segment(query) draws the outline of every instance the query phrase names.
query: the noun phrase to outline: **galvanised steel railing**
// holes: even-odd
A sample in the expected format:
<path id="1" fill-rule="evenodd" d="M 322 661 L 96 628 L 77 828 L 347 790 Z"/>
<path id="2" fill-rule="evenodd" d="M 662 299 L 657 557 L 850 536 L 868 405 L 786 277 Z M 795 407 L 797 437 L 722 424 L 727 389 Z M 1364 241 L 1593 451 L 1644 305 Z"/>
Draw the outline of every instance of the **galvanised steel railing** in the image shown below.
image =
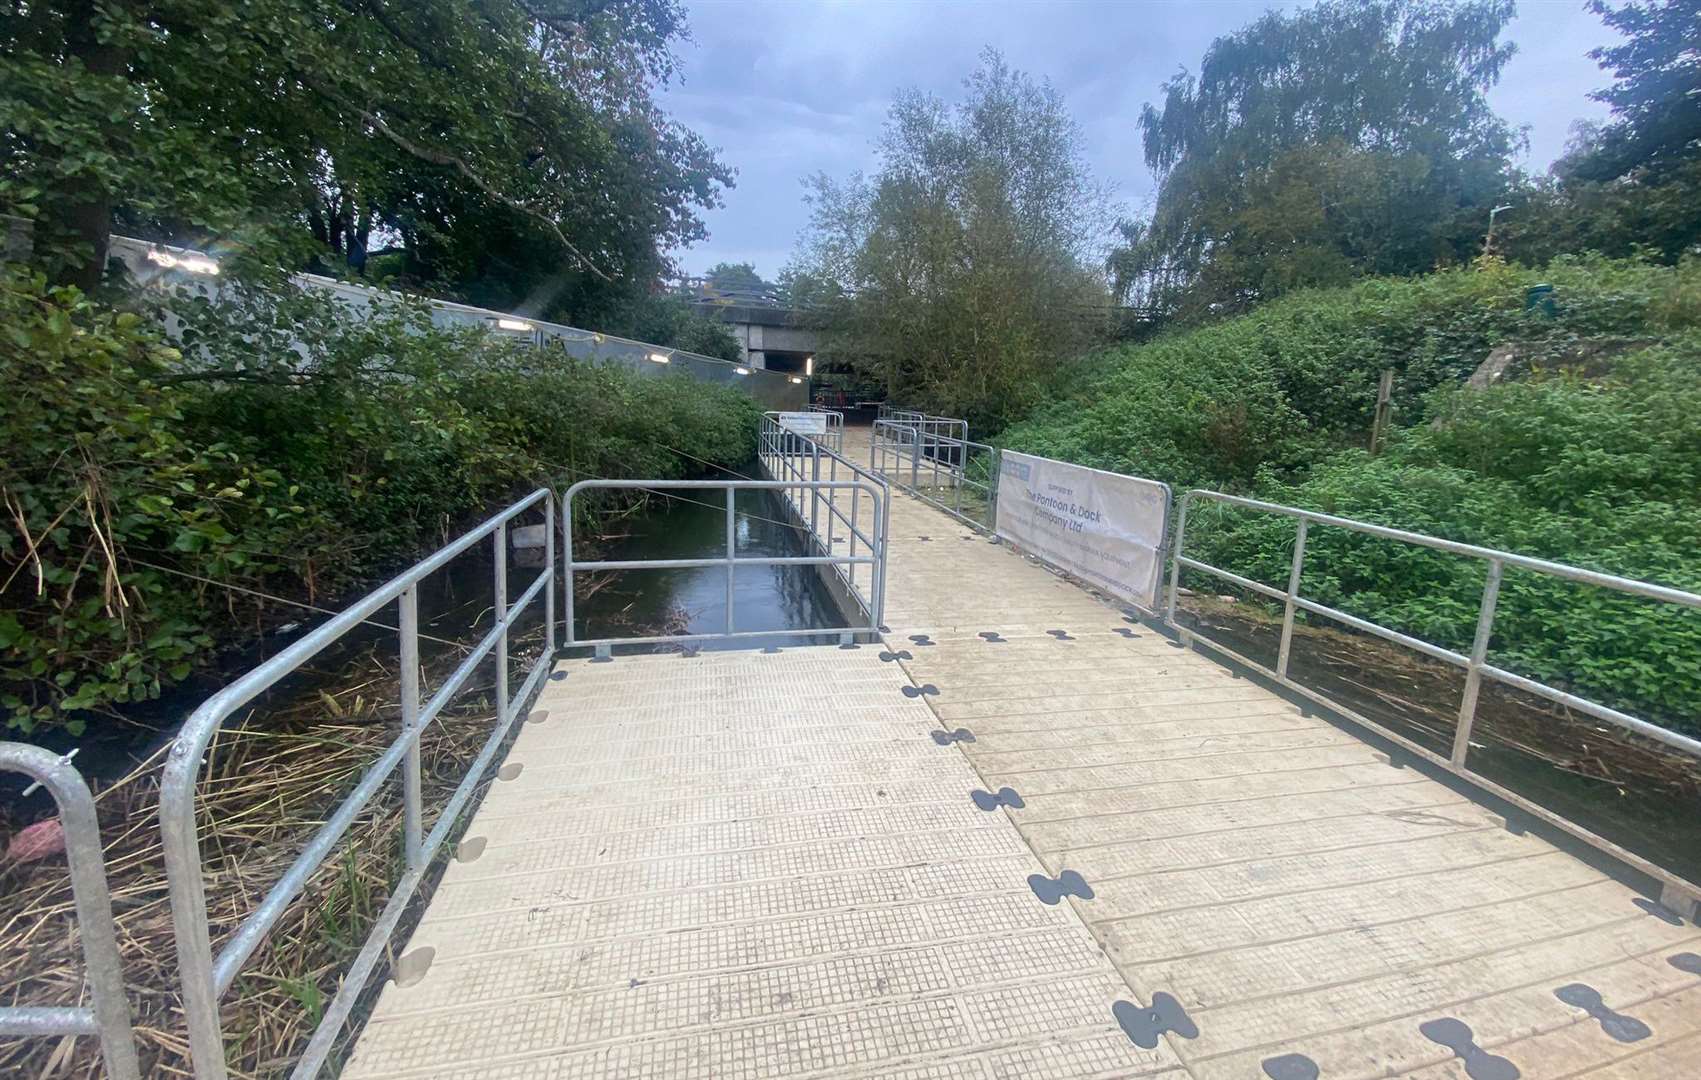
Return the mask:
<path id="1" fill-rule="evenodd" d="M 856 634 L 878 634 L 884 578 L 886 490 L 862 480 L 648 480 L 592 479 L 575 483 L 561 495 L 562 556 L 565 602 L 565 646 L 594 646 L 599 656 L 607 656 L 613 645 L 650 645 L 748 638 L 796 637 L 807 638 L 836 637 L 848 645 Z M 577 561 L 574 555 L 572 531 L 572 503 L 579 492 L 596 489 L 677 490 L 721 490 L 725 492 L 725 555 L 707 558 Z M 616 638 L 582 638 L 576 635 L 574 612 L 575 576 L 581 572 L 703 568 L 724 567 L 726 582 L 724 627 L 720 632 Z M 772 491 L 785 493 L 788 489 L 835 493 L 840 491 L 851 492 L 853 506 L 865 493 L 872 501 L 872 533 L 855 532 L 868 548 L 867 555 L 738 556 L 736 495 L 740 491 Z M 857 595 L 866 612 L 866 623 L 847 627 L 738 630 L 734 612 L 736 575 L 739 567 L 798 566 L 840 566 L 870 566 L 873 584 L 871 592 Z M 819 444 L 800 436 L 818 450 Z"/>
<path id="2" fill-rule="evenodd" d="M 955 432 L 967 432 L 967 422 L 961 419 L 930 417 L 919 420 L 895 419 L 876 420 L 870 434 L 870 469 L 922 500 L 976 528 L 995 531 L 1000 452 L 994 447 L 958 436 Z M 937 493 L 950 490 L 949 501 Z M 965 509 L 965 491 L 970 505 Z"/>
<path id="3" fill-rule="evenodd" d="M 872 552 L 875 539 L 879 537 L 881 562 L 871 569 L 867 591 L 858 582 L 859 563 L 834 564 L 835 570 L 865 614 L 872 616 L 872 624 L 879 627 L 884 604 L 884 573 L 884 535 L 889 513 L 889 483 L 882 477 L 822 445 L 819 440 L 806 437 L 783 426 L 777 413 L 765 414 L 759 433 L 758 459 L 769 478 L 793 481 L 817 481 L 860 480 L 881 491 L 881 500 L 870 509 L 879 513 L 878 532 L 872 535 L 859 527 L 861 496 L 851 492 L 848 512 L 831 493 L 823 497 L 820 490 L 788 486 L 781 493 L 797 520 L 806 526 L 811 548 L 823 554 L 834 554 L 839 543 L 848 543 L 848 553 L 855 556 L 859 544 Z M 823 506 L 825 510 L 825 529 L 821 529 Z M 844 536 L 836 535 L 842 526 Z"/>
<path id="4" fill-rule="evenodd" d="M 116 938 L 100 833 L 93 797 L 78 771 L 66 759 L 38 746 L 0 742 L 0 770 L 28 775 L 51 795 L 56 804 L 63 835 L 91 1005 L 87 1006 L 0 1006 L 0 1035 L 31 1036 L 97 1035 L 107 1077 L 111 1080 L 140 1080 L 140 1071 Z"/>
<path id="5" fill-rule="evenodd" d="M 193 1070 L 196 1080 L 224 1080 L 227 1074 L 219 1003 L 241 970 L 387 779 L 400 767 L 403 781 L 405 871 L 331 1002 L 291 1076 L 300 1080 L 317 1076 L 414 893 L 516 718 L 554 659 L 554 503 L 546 489 L 539 489 L 384 584 L 207 700 L 190 716 L 172 745 L 163 773 L 159 815 Z M 398 604 L 401 683 L 401 731 L 214 957 L 208 923 L 203 865 L 195 820 L 195 794 L 209 743 L 230 715 L 392 602 Z M 495 624 L 425 703 L 420 702 L 418 591 L 421 581 L 487 537 L 493 541 Z M 494 653 L 498 714 L 493 730 L 428 834 L 424 832 L 419 738 L 486 658 Z M 545 520 L 545 567 L 512 606 L 506 602 L 508 527 L 517 516 L 541 505 Z M 546 645 L 516 694 L 509 696 L 509 627 L 541 594 Z"/>
<path id="6" fill-rule="evenodd" d="M 844 412 L 820 405 L 812 404 L 808 406 L 808 412 L 822 414 L 828 417 L 826 434 L 822 438 L 822 442 L 836 452 L 842 454 L 845 422 Z"/>
<path id="7" fill-rule="evenodd" d="M 1470 767 L 1471 736 L 1484 679 L 1526 692 L 1701 758 L 1701 741 L 1492 664 L 1488 659 L 1503 571 L 1510 567 L 1701 611 L 1701 595 L 1677 589 L 1508 552 L 1286 506 L 1204 490 L 1192 490 L 1182 496 L 1173 550 L 1165 624 L 1176 630 L 1184 642 L 1194 640 L 1375 731 L 1407 749 L 1657 879 L 1681 897 L 1701 898 L 1701 885 L 1686 880 L 1490 780 Z M 1313 525 L 1337 528 L 1481 560 L 1488 564 L 1471 651 L 1465 655 L 1306 598 L 1301 592 L 1308 531 Z M 1301 611 L 1326 618 L 1465 670 L 1465 683 L 1450 755 L 1443 756 L 1290 678 L 1289 669 L 1296 614 Z M 1185 555 L 1189 506 L 1200 501 L 1293 518 L 1298 523 L 1286 589 L 1279 589 Z M 1210 574 L 1284 605 L 1277 664 L 1273 670 L 1199 631 L 1176 623 L 1177 599 L 1182 568 Z"/>

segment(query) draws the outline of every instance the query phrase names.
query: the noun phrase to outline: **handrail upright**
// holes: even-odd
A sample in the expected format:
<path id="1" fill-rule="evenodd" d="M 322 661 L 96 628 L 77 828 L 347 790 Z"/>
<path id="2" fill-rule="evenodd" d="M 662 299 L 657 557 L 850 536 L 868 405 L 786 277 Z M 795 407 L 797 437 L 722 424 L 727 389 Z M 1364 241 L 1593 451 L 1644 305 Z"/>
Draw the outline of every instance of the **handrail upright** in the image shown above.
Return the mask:
<path id="1" fill-rule="evenodd" d="M 538 489 L 375 589 L 203 702 L 190 716 L 169 749 L 161 780 L 159 817 L 192 1071 L 197 1080 L 225 1080 L 228 1074 L 219 1004 L 243 967 L 388 778 L 402 769 L 407 866 L 338 990 L 326 1008 L 291 1077 L 297 1080 L 315 1077 L 325 1063 L 367 980 L 380 964 L 408 903 L 524 704 L 539 685 L 553 658 L 553 648 L 545 648 L 515 695 L 499 702 L 493 730 L 428 833 L 424 834 L 422 795 L 416 767 L 420 736 L 477 669 L 505 641 L 514 619 L 554 587 L 554 564 L 551 560 L 512 605 L 501 592 L 494 599 L 495 623 L 423 705 L 418 701 L 417 587 L 420 581 L 533 506 L 544 504 L 546 551 L 552 522 L 547 489 Z M 403 658 L 402 729 L 302 849 L 284 875 L 275 882 L 214 955 L 206 905 L 205 880 L 195 816 L 195 795 L 210 742 L 229 716 L 393 601 L 399 606 L 399 653 Z M 505 588 L 505 578 L 497 578 L 492 589 Z M 553 646 L 553 629 L 546 631 L 546 645 Z"/>
<path id="2" fill-rule="evenodd" d="M 38 746 L 12 742 L 0 743 L 0 770 L 28 775 L 51 795 L 59 814 L 90 999 L 90 1006 L 0 1006 L 0 1034 L 26 1036 L 97 1035 L 107 1076 L 112 1080 L 140 1080 L 140 1069 L 116 936 L 95 801 L 84 779 L 68 760 Z"/>
<path id="3" fill-rule="evenodd" d="M 1171 559 L 1168 597 L 1163 621 L 1186 643 L 1195 641 L 1383 735 L 1400 746 L 1660 881 L 1675 908 L 1701 899 L 1701 884 L 1689 881 L 1492 780 L 1472 768 L 1469 759 L 1481 685 L 1486 680 L 1515 688 L 1701 759 L 1701 740 L 1657 725 L 1601 703 L 1515 673 L 1489 662 L 1496 610 L 1505 568 L 1510 567 L 1701 611 L 1701 594 L 1472 544 L 1253 499 L 1196 489 L 1182 495 Z M 1487 566 L 1470 653 L 1460 653 L 1307 598 L 1301 587 L 1311 527 L 1326 526 L 1480 560 Z M 1296 613 L 1317 615 L 1464 670 L 1466 679 L 1449 754 L 1441 754 L 1290 677 L 1289 666 Z M 1189 556 L 1184 547 L 1192 524 L 1188 513 L 1195 502 L 1208 502 L 1296 519 L 1295 545 L 1285 591 Z M 1215 576 L 1283 605 L 1283 623 L 1276 667 L 1272 669 L 1197 627 L 1184 626 L 1176 617 L 1183 568 Z"/>

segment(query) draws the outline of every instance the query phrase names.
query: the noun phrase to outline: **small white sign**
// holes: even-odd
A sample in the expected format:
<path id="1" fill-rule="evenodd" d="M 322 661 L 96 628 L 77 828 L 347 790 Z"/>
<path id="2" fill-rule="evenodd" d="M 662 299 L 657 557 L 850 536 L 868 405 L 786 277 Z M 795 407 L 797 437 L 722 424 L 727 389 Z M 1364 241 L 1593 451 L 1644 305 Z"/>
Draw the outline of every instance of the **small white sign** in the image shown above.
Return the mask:
<path id="1" fill-rule="evenodd" d="M 1162 483 L 1005 450 L 1001 455 L 995 531 L 1025 550 L 1121 598 L 1153 611 L 1157 605 L 1170 492 Z"/>
<path id="2" fill-rule="evenodd" d="M 825 435 L 827 431 L 828 417 L 826 413 L 806 412 L 779 412 L 778 421 L 782 428 L 803 435 Z"/>

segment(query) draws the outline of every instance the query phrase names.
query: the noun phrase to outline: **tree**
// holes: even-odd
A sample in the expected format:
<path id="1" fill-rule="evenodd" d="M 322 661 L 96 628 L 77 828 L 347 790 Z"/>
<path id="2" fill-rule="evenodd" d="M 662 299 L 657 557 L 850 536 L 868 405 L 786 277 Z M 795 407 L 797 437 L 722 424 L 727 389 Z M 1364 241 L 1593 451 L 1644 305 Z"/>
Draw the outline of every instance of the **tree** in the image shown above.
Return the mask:
<path id="1" fill-rule="evenodd" d="M 401 273 L 501 307 L 530 305 L 539 315 L 586 309 L 644 292 L 667 261 L 662 252 L 703 235 L 697 210 L 714 205 L 731 175 L 699 138 L 661 115 L 652 92 L 673 73 L 671 44 L 686 32 L 678 0 L 257 0 L 235 6 L 219 0 L 41 0 L 0 15 L 0 207 L 34 221 L 37 257 L 56 279 L 94 286 L 104 270 L 106 239 L 115 220 L 152 238 L 246 246 L 298 263 L 312 249 L 359 272 L 375 234 L 402 241 Z"/>
<path id="2" fill-rule="evenodd" d="M 821 174 L 806 180 L 812 214 L 798 253 L 783 278 L 790 293 L 817 305 L 827 341 L 820 358 L 850 364 L 884 384 L 891 399 L 997 426 L 1037 401 L 1056 359 L 1072 355 L 1094 338 L 1108 299 L 1099 267 L 1109 219 L 1106 194 L 1093 180 L 1083 158 L 1079 130 L 1053 88 L 1009 67 L 998 53 L 988 50 L 966 83 L 966 99 L 954 107 L 913 89 L 898 92 L 878 145 L 879 167 L 873 177 L 854 176 L 839 183 Z"/>
<path id="3" fill-rule="evenodd" d="M 1617 257 L 1639 254 L 1674 263 L 1701 245 L 1701 35 L 1701 0 L 1667 0 L 1659 3 L 1629 3 L 1615 9 L 1597 1 L 1590 7 L 1627 38 L 1621 45 L 1595 49 L 1589 54 L 1615 75 L 1615 84 L 1592 95 L 1613 107 L 1609 121 L 1576 124 L 1565 153 L 1553 166 L 1548 177 L 1534 179 L 1521 192 L 1501 246 L 1524 263 L 1539 264 L 1559 254 L 1592 251 Z"/>
<path id="4" fill-rule="evenodd" d="M 1613 121 L 1582 133 L 1585 138 L 1555 167 L 1560 176 L 1583 181 L 1609 181 L 1637 171 L 1657 177 L 1701 157 L 1701 0 L 1632 0 L 1615 9 L 1602 0 L 1590 0 L 1589 8 L 1627 39 L 1621 45 L 1598 47 L 1588 54 L 1614 75 L 1614 84 L 1590 96 L 1611 106 Z"/>
<path id="5" fill-rule="evenodd" d="M 710 268 L 704 276 L 708 284 L 715 289 L 752 292 L 768 291 L 771 287 L 759 274 L 752 263 L 730 263 L 722 261 Z"/>
<path id="6" fill-rule="evenodd" d="M 1197 76 L 1183 73 L 1165 83 L 1163 104 L 1145 106 L 1140 119 L 1146 161 L 1160 182 L 1152 219 L 1139 225 L 1139 243 L 1112 257 L 1124 295 L 1137 275 L 1160 304 L 1188 315 L 1240 307 L 1300 285 L 1337 282 L 1358 274 L 1414 274 L 1466 256 L 1479 241 L 1489 206 L 1509 182 L 1517 134 L 1492 113 L 1485 96 L 1514 50 L 1497 39 L 1513 11 L 1511 0 L 1329 0 L 1296 13 L 1269 12 L 1247 28 L 1212 42 Z"/>

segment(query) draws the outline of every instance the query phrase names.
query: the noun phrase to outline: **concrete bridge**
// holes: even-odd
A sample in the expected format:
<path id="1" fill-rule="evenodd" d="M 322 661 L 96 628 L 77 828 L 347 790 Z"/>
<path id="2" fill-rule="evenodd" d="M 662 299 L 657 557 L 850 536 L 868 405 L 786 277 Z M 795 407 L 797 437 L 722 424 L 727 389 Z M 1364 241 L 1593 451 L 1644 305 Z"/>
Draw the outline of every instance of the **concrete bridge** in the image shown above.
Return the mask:
<path id="1" fill-rule="evenodd" d="M 693 305 L 706 316 L 726 324 L 738 338 L 746 365 L 753 368 L 808 375 L 813 374 L 810 361 L 818 347 L 818 332 L 809 325 L 809 312 L 775 304 L 718 298 L 696 300 Z"/>

